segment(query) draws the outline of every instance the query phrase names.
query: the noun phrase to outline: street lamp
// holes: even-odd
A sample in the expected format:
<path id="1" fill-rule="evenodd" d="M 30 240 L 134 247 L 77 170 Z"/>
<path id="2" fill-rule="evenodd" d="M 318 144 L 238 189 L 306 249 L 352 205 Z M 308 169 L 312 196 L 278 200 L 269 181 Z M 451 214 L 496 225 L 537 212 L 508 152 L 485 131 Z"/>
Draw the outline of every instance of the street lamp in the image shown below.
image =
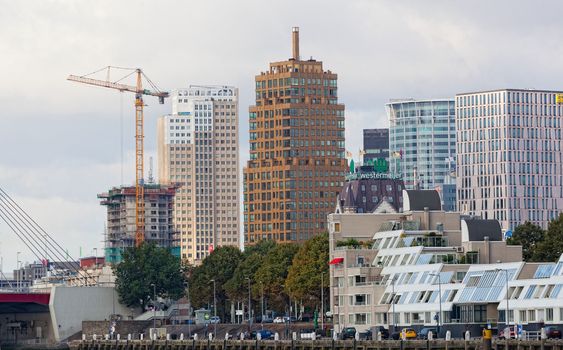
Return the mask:
<path id="1" fill-rule="evenodd" d="M 324 330 L 324 276 L 325 272 L 321 272 L 321 330 Z"/>
<path id="2" fill-rule="evenodd" d="M 249 326 L 249 333 L 250 333 L 252 325 L 252 320 L 251 301 L 251 279 L 248 277 L 246 277 L 246 280 L 248 280 L 248 308 Z"/>
<path id="3" fill-rule="evenodd" d="M 188 312 L 188 337 L 191 338 L 191 307 L 190 298 L 189 285 L 189 281 L 186 281 L 185 284 L 187 291 Z"/>
<path id="4" fill-rule="evenodd" d="M 496 272 L 503 271 L 505 272 L 505 276 L 506 294 L 506 311 L 505 316 L 506 324 L 509 329 L 509 333 L 510 331 L 510 326 L 509 307 L 509 289 L 508 282 L 509 284 L 508 270 L 506 269 L 496 268 L 498 269 L 495 269 Z"/>
<path id="5" fill-rule="evenodd" d="M 391 280 L 392 292 L 392 301 L 391 299 L 392 304 L 393 322 L 393 334 L 396 330 L 397 324 L 396 320 L 395 303 L 395 282 L 396 280 L 394 276 Z"/>
<path id="6" fill-rule="evenodd" d="M 439 295 L 438 294 L 439 302 L 439 311 L 437 319 L 436 318 L 437 324 L 437 335 L 441 334 L 440 333 L 440 329 L 442 313 L 442 307 L 441 284 L 441 280 L 440 273 L 431 273 L 428 275 L 438 277 Z"/>
<path id="7" fill-rule="evenodd" d="M 156 334 L 156 286 L 153 282 L 151 285 L 153 288 L 153 327 L 153 334 Z"/>
<path id="8" fill-rule="evenodd" d="M 17 266 L 16 266 L 18 271 L 17 275 L 16 284 L 16 291 L 19 291 L 20 285 L 21 274 L 20 265 L 19 255 L 22 253 L 18 251 L 17 254 Z"/>
<path id="9" fill-rule="evenodd" d="M 261 288 L 261 326 L 263 330 L 264 313 L 264 287 L 262 282 L 260 282 Z"/>
<path id="10" fill-rule="evenodd" d="M 213 283 L 213 294 L 214 312 L 214 333 L 213 337 L 215 340 L 216 336 L 217 320 L 217 314 L 216 295 L 216 283 L 215 279 L 213 279 L 209 281 Z"/>

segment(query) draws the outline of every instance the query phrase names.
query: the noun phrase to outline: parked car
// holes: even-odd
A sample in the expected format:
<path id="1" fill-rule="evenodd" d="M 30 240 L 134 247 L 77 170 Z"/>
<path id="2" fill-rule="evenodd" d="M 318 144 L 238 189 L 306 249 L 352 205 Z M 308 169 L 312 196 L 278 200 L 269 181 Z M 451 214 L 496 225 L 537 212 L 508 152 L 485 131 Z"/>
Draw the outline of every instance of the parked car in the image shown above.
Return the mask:
<path id="1" fill-rule="evenodd" d="M 313 315 L 305 313 L 301 314 L 298 320 L 302 322 L 311 322 L 313 319 Z"/>
<path id="2" fill-rule="evenodd" d="M 562 332 L 561 331 L 558 327 L 554 326 L 548 326 L 546 327 L 545 328 L 545 333 L 547 338 L 550 339 L 561 339 L 562 336 Z"/>
<path id="3" fill-rule="evenodd" d="M 395 340 L 400 340 L 401 338 L 401 333 L 399 332 L 393 332 L 392 334 L 391 332 L 390 339 Z"/>
<path id="4" fill-rule="evenodd" d="M 505 327 L 505 328 L 499 331 L 498 336 L 499 339 L 516 339 L 517 336 L 515 331 L 514 327 Z"/>
<path id="5" fill-rule="evenodd" d="M 260 339 L 263 340 L 272 340 L 275 338 L 275 334 L 271 331 L 266 329 L 260 329 L 262 330 L 252 331 L 250 335 L 250 339 L 257 339 L 257 335 L 260 334 Z"/>
<path id="6" fill-rule="evenodd" d="M 279 316 L 275 318 L 274 317 L 273 323 L 279 324 L 282 323 L 286 322 L 285 319 L 285 317 Z"/>
<path id="7" fill-rule="evenodd" d="M 262 323 L 273 323 L 273 318 L 272 318 L 268 316 L 263 316 L 261 320 Z"/>
<path id="8" fill-rule="evenodd" d="M 438 337 L 437 336 L 437 330 L 436 328 L 426 327 L 421 329 L 420 329 L 418 333 L 418 338 L 421 339 L 428 339 L 428 333 L 431 332 L 432 332 L 434 338 Z"/>
<path id="9" fill-rule="evenodd" d="M 316 331 L 313 329 L 301 329 L 300 332 L 300 339 L 313 339 L 314 335 L 315 335 L 316 338 Z"/>
<path id="10" fill-rule="evenodd" d="M 343 329 L 340 335 L 340 339 L 344 340 L 349 339 L 355 339 L 356 329 L 357 328 L 351 327 L 347 327 Z"/>
<path id="11" fill-rule="evenodd" d="M 241 338 L 241 334 L 244 334 L 244 338 L 245 340 L 252 339 L 251 336 L 251 335 L 248 331 L 244 330 L 236 332 L 236 335 L 233 335 L 233 339 L 240 340 Z M 233 334 L 235 334 L 234 332 Z M 255 335 L 255 332 L 254 333 Z"/>
<path id="12" fill-rule="evenodd" d="M 417 337 L 417 333 L 414 329 L 410 328 L 405 328 L 400 332 L 405 334 L 405 339 L 416 339 Z"/>
<path id="13" fill-rule="evenodd" d="M 373 340 L 373 336 L 372 331 L 368 329 L 368 330 L 359 333 L 359 340 Z"/>
<path id="14" fill-rule="evenodd" d="M 219 324 L 220 322 L 220 317 L 218 316 L 211 316 L 209 319 L 209 323 L 212 324 Z"/>
<path id="15" fill-rule="evenodd" d="M 387 329 L 383 326 L 377 326 L 371 328 L 371 331 L 374 338 L 377 337 L 377 333 L 380 332 L 381 334 L 381 339 L 384 340 L 389 339 L 390 334 L 388 329 Z"/>

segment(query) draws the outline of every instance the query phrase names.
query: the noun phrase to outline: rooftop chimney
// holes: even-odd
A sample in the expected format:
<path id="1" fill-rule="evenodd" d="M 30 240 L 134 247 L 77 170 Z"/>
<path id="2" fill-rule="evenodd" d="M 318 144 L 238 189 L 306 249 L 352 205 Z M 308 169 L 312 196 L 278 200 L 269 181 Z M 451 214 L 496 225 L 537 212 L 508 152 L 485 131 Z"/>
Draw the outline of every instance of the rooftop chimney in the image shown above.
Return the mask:
<path id="1" fill-rule="evenodd" d="M 295 60 L 299 60 L 299 27 L 293 27 L 292 30 L 292 58 Z"/>

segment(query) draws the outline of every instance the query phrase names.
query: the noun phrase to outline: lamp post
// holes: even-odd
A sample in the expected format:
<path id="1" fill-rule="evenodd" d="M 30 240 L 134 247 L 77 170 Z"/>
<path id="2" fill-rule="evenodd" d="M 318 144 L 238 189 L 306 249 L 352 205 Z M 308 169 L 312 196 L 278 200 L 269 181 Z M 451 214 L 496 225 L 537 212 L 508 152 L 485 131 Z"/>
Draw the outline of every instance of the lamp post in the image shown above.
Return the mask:
<path id="1" fill-rule="evenodd" d="M 16 267 L 18 271 L 16 281 L 16 291 L 19 291 L 20 285 L 21 274 L 20 265 L 19 255 L 22 253 L 18 251 L 17 254 L 17 265 Z"/>
<path id="2" fill-rule="evenodd" d="M 156 334 L 156 286 L 154 283 L 150 285 L 153 287 L 153 334 Z"/>
<path id="3" fill-rule="evenodd" d="M 391 281 L 392 291 L 392 301 L 391 299 L 392 304 L 393 322 L 393 334 L 396 330 L 397 324 L 396 320 L 395 303 L 395 277 L 393 277 Z"/>
<path id="4" fill-rule="evenodd" d="M 506 297 L 505 295 L 506 301 L 506 313 L 505 311 L 506 324 L 509 329 L 509 336 L 510 334 L 510 328 L 509 301 L 509 287 L 508 283 L 509 283 L 508 271 L 509 270 L 505 269 L 498 268 L 494 270 L 498 272 L 500 271 L 504 271 L 505 273 Z"/>
<path id="5" fill-rule="evenodd" d="M 188 312 L 188 337 L 191 338 L 191 309 L 190 296 L 189 287 L 189 283 L 187 280 L 185 283 L 187 291 Z"/>
<path id="6" fill-rule="evenodd" d="M 264 312 L 264 287 L 262 282 L 260 282 L 261 288 L 261 326 L 263 330 L 263 326 Z"/>
<path id="7" fill-rule="evenodd" d="M 248 280 L 248 310 L 249 328 L 249 333 L 250 333 L 252 325 L 252 320 L 251 301 L 251 281 L 249 277 L 246 277 L 246 280 Z"/>
<path id="8" fill-rule="evenodd" d="M 213 291 L 214 317 L 214 333 L 213 337 L 215 340 L 216 336 L 217 320 L 217 314 L 216 295 L 216 283 L 215 279 L 211 279 L 213 280 L 209 281 L 213 283 Z"/>
<path id="9" fill-rule="evenodd" d="M 324 330 L 324 273 L 326 272 L 321 272 L 321 330 Z"/>
<path id="10" fill-rule="evenodd" d="M 441 280 L 440 273 L 430 273 L 429 275 L 438 277 L 439 295 L 438 294 L 439 302 L 439 311 L 437 319 L 436 318 L 437 324 L 437 335 L 441 334 L 440 333 L 440 330 L 442 313 L 442 309 L 441 284 Z"/>

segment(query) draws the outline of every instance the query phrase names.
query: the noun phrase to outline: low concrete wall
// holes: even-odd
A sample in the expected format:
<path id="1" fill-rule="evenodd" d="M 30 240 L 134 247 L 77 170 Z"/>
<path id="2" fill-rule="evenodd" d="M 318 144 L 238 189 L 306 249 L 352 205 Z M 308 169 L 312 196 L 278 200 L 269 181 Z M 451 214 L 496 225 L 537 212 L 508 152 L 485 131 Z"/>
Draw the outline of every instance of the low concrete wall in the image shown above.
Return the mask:
<path id="1" fill-rule="evenodd" d="M 152 321 L 120 320 L 122 321 L 116 321 L 116 325 L 115 334 L 120 334 L 122 339 L 127 339 L 127 335 L 130 334 L 137 339 L 139 334 L 143 333 L 147 330 L 152 327 Z M 111 321 L 82 321 L 82 334 L 86 335 L 87 339 L 92 339 L 92 337 L 95 333 L 98 337 L 102 337 L 106 334 L 109 334 L 109 330 L 111 325 Z"/>

